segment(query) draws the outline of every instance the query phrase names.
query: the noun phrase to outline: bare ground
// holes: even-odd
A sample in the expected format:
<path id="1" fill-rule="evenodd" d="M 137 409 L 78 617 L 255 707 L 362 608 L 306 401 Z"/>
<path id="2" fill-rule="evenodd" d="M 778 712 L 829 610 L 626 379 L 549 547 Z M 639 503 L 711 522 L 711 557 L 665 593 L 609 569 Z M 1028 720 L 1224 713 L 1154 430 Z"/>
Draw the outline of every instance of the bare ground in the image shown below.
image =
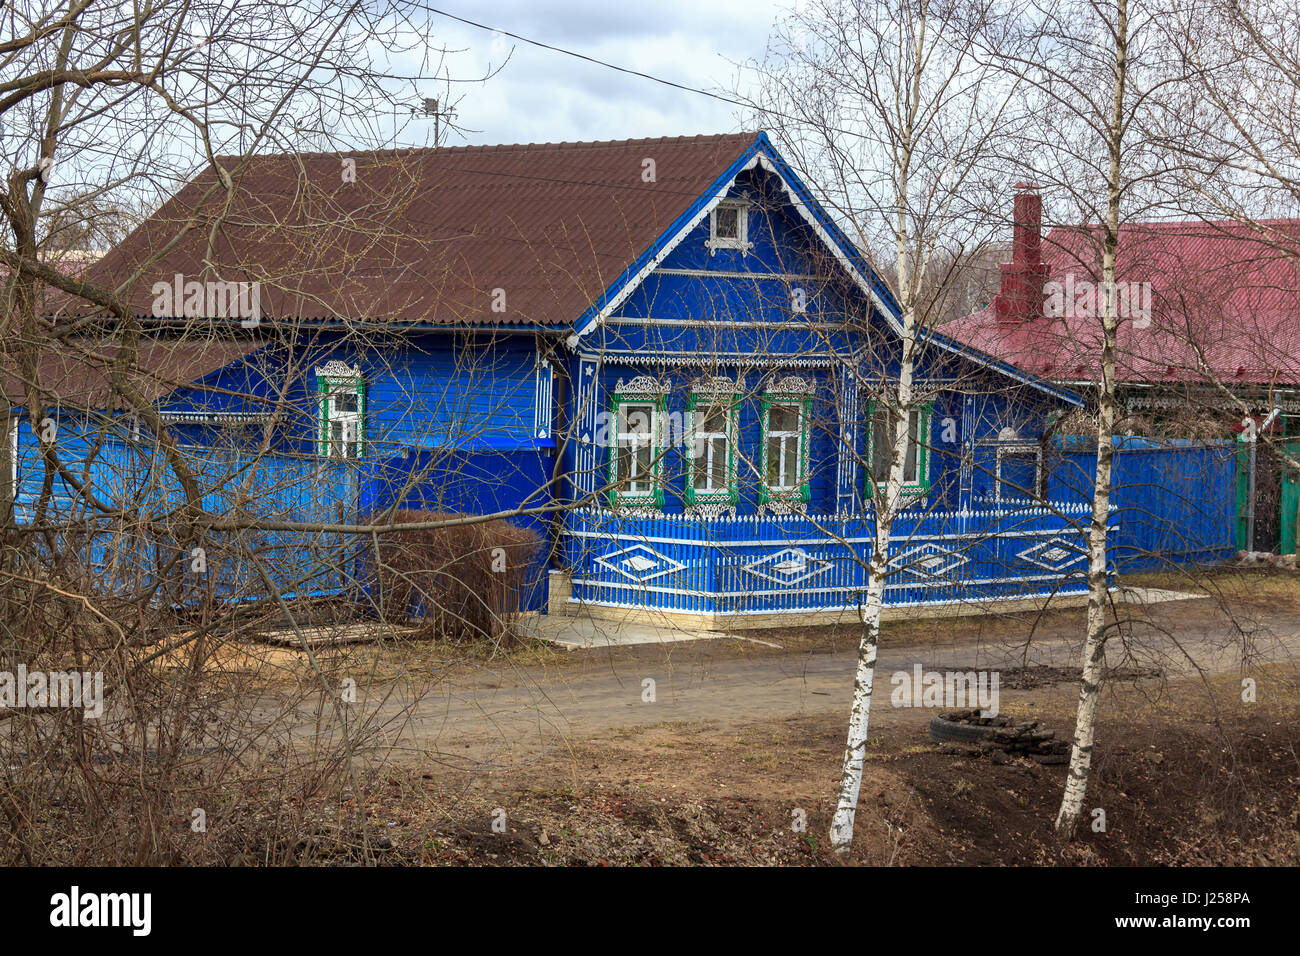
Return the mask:
<path id="1" fill-rule="evenodd" d="M 1295 672 L 1261 680 L 1260 690 L 1272 703 L 1229 705 L 1211 720 L 1187 688 L 1146 682 L 1115 686 L 1099 728 L 1100 749 L 1087 805 L 1105 810 L 1105 831 L 1085 829 L 1075 844 L 1058 847 L 1050 828 L 1064 783 L 1065 768 L 957 755 L 929 742 L 922 726 L 874 736 L 864 780 L 852 864 L 1278 865 L 1300 863 L 1300 740 Z M 433 765 L 421 772 L 392 770 L 367 806 L 367 816 L 384 845 L 377 860 L 390 864 L 578 865 L 677 864 L 755 865 L 839 863 L 824 847 L 844 738 L 842 714 L 767 719 L 727 728 L 711 722 L 666 723 L 598 735 L 537 759 L 489 773 Z M 1073 688 L 1056 685 L 1029 691 L 1009 709 L 1065 728 L 1073 702 Z M 1219 696 L 1229 699 L 1236 683 L 1218 684 Z"/>
<path id="2" fill-rule="evenodd" d="M 841 862 L 826 852 L 825 841 L 841 757 L 857 635 L 850 628 L 764 633 L 779 649 L 745 642 L 716 642 L 555 655 L 542 650 L 505 661 L 433 653 L 427 647 L 341 652 L 385 679 L 362 706 L 387 743 L 374 757 L 379 784 L 365 799 L 368 850 L 336 848 L 324 858 L 305 845 L 299 861 L 331 863 L 367 857 L 390 864 L 821 864 Z M 870 747 L 851 862 L 867 864 L 1300 864 L 1300 654 L 1300 593 L 1289 579 L 1235 575 L 1210 580 L 1212 599 L 1135 608 L 1109 659 L 1113 667 L 1159 668 L 1163 677 L 1112 681 L 1104 696 L 1087 822 L 1077 841 L 1059 847 L 1051 829 L 1066 769 L 948 752 L 927 739 L 928 710 L 889 706 L 890 672 L 909 669 L 992 668 L 1003 672 L 1002 711 L 1040 720 L 1067 738 L 1072 728 L 1082 611 L 896 624 L 883 637 Z M 1243 677 L 1255 681 L 1255 701 L 1242 700 Z M 654 700 L 646 699 L 646 678 L 655 680 Z"/>

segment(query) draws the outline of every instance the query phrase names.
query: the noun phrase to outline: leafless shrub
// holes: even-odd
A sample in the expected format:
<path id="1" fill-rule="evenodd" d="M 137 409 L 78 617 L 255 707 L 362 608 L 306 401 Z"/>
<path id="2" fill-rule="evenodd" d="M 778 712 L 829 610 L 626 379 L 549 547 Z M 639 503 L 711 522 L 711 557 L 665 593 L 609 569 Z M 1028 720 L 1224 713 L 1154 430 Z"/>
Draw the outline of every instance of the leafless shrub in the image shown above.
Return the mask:
<path id="1" fill-rule="evenodd" d="M 372 584 L 380 615 L 389 623 L 405 623 L 414 614 L 419 621 L 416 636 L 456 642 L 489 639 L 497 643 L 514 641 L 511 619 L 519 611 L 532 571 L 545 546 L 537 532 L 502 521 L 457 524 L 435 529 L 402 530 L 383 535 L 371 553 L 374 570 Z M 394 525 L 457 519 L 455 515 L 409 509 L 396 512 L 392 520 Z"/>

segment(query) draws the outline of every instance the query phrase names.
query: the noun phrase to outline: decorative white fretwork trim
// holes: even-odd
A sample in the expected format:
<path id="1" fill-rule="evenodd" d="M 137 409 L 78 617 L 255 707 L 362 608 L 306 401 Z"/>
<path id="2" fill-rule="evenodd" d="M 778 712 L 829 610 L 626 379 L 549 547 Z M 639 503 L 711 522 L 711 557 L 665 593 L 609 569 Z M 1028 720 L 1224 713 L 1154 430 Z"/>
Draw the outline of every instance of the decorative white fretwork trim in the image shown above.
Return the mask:
<path id="1" fill-rule="evenodd" d="M 685 506 L 685 513 L 690 516 L 711 519 L 725 517 L 734 518 L 737 513 L 737 506 L 733 503 L 721 502 L 698 502 L 690 503 Z"/>
<path id="2" fill-rule="evenodd" d="M 834 279 L 829 275 L 753 271 L 738 271 L 715 269 L 700 269 L 660 267 L 653 271 L 659 275 L 680 277 L 744 279 L 763 280 L 820 282 L 828 284 Z"/>
<path id="3" fill-rule="evenodd" d="M 164 411 L 159 413 L 160 420 L 167 424 L 221 423 L 246 424 L 253 423 L 264 423 L 270 419 L 270 412 L 238 412 L 220 411 L 198 412 Z M 133 431 L 138 430 L 138 421 L 132 424 Z"/>
<path id="4" fill-rule="evenodd" d="M 743 375 L 738 381 L 724 376 L 714 376 L 703 378 L 694 383 L 692 387 L 692 393 L 699 396 L 710 397 L 729 398 L 738 392 L 744 392 L 744 380 Z"/>
<path id="5" fill-rule="evenodd" d="M 1125 406 L 1128 411 L 1175 408 L 1182 409 L 1188 407 L 1190 399 L 1186 397 L 1174 396 L 1170 397 L 1136 397 L 1127 399 Z M 1241 399 L 1252 411 L 1267 412 L 1276 406 L 1287 412 L 1300 412 L 1300 399 L 1279 399 L 1262 396 L 1257 398 L 1245 398 Z M 1230 403 L 1223 402 L 1224 409 L 1235 414 L 1240 410 L 1234 406 L 1228 407 Z M 1211 406 L 1206 410 L 1214 410 Z M 1204 403 L 1209 407 L 1209 402 Z"/>
<path id="6" fill-rule="evenodd" d="M 615 550 L 595 559 L 595 563 L 631 581 L 643 584 L 674 573 L 684 568 L 685 564 L 662 554 L 645 544 L 638 543 Z"/>
<path id="7" fill-rule="evenodd" d="M 751 353 L 726 353 L 709 350 L 678 353 L 656 351 L 651 353 L 620 349 L 609 349 L 599 353 L 582 352 L 578 356 L 586 363 L 602 362 L 658 366 L 693 366 L 703 368 L 714 368 L 725 365 L 759 368 L 822 368 L 845 364 L 846 357 L 829 355 L 813 357 L 775 356 L 762 356 Z"/>
<path id="8" fill-rule="evenodd" d="M 621 378 L 617 382 L 614 391 L 618 396 L 662 396 L 671 391 L 672 381 L 661 382 L 652 376 L 640 375 L 625 383 Z"/>
<path id="9" fill-rule="evenodd" d="M 362 377 L 360 369 L 349 365 L 345 362 L 338 360 L 330 360 L 325 366 L 315 368 L 316 377 L 336 381 L 359 381 Z"/>
<path id="10" fill-rule="evenodd" d="M 812 395 L 816 389 L 815 383 L 800 376 L 786 376 L 770 382 L 767 388 L 767 393 L 786 395 Z"/>
<path id="11" fill-rule="evenodd" d="M 660 507 L 653 505 L 637 505 L 620 504 L 604 506 L 602 513 L 616 516 L 632 518 L 665 518 L 665 513 Z"/>
<path id="12" fill-rule="evenodd" d="M 538 356 L 535 372 L 534 417 L 533 427 L 535 437 L 539 439 L 549 438 L 552 420 L 553 369 L 547 358 Z"/>
<path id="13" fill-rule="evenodd" d="M 774 554 L 765 556 L 750 562 L 742 567 L 745 572 L 761 579 L 786 587 L 803 583 L 826 572 L 831 566 L 830 562 L 814 556 L 802 548 L 786 548 Z"/>
<path id="14" fill-rule="evenodd" d="M 1063 573 L 1074 564 L 1088 559 L 1088 553 L 1081 544 L 1064 535 L 1058 535 L 1048 540 L 1036 544 L 1016 554 L 1027 562 L 1055 573 Z"/>
<path id="15" fill-rule="evenodd" d="M 896 571 L 905 572 L 919 578 L 935 580 L 943 580 L 953 571 L 968 562 L 970 558 L 960 550 L 953 550 L 932 542 L 925 542 L 902 551 L 889 560 L 888 565 Z"/>

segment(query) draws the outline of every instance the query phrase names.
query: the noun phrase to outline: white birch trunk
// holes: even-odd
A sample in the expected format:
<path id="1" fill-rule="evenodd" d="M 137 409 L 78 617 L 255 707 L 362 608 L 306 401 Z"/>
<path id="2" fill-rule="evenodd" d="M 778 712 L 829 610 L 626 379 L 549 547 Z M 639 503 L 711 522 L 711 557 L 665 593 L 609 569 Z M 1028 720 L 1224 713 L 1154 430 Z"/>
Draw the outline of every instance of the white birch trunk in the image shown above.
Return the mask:
<path id="1" fill-rule="evenodd" d="M 863 636 L 860 643 L 846 748 L 843 761 L 835 811 L 830 830 L 831 846 L 837 853 L 844 854 L 851 848 L 868 736 L 869 716 L 878 646 L 880 619 L 884 586 L 884 561 L 887 555 L 887 530 L 885 549 L 882 554 L 878 530 L 869 567 L 869 580 L 862 615 Z"/>
<path id="2" fill-rule="evenodd" d="M 873 685 L 893 518 L 900 502 L 913 399 L 913 375 L 917 295 L 909 260 L 910 249 L 907 213 L 907 196 L 910 155 L 905 139 L 896 198 L 896 254 L 902 330 L 897 409 L 890 468 L 885 488 L 876 490 L 875 531 L 865 599 L 861 612 L 862 630 L 855 677 L 853 702 L 836 806 L 830 830 L 831 846 L 838 855 L 848 854 L 851 847 L 866 750 Z M 919 97 L 919 75 L 913 77 L 913 110 Z"/>
<path id="3" fill-rule="evenodd" d="M 1089 547 L 1087 629 L 1075 730 L 1066 787 L 1054 827 L 1061 840 L 1071 840 L 1083 813 L 1095 738 L 1095 719 L 1105 661 L 1108 522 L 1111 494 L 1114 425 L 1117 415 L 1115 372 L 1118 323 L 1115 278 L 1115 263 L 1118 240 L 1127 38 L 1127 0 L 1116 0 L 1116 67 L 1111 120 L 1108 128 L 1109 166 L 1107 219 L 1103 243 L 1102 278 L 1106 292 L 1103 313 L 1102 381 L 1098 401 L 1098 446 Z"/>

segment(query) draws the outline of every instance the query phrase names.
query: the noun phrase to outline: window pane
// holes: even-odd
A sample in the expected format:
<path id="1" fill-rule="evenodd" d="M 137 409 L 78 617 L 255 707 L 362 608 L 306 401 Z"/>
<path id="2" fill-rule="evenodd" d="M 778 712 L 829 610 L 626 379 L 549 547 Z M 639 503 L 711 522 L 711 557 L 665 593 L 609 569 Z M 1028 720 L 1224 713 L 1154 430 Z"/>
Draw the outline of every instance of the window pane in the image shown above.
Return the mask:
<path id="1" fill-rule="evenodd" d="M 877 409 L 874 414 L 872 424 L 871 470 L 876 481 L 883 484 L 887 480 L 893 452 L 895 415 L 888 409 Z M 909 416 L 908 438 L 902 478 L 903 484 L 917 484 L 923 479 L 919 469 L 920 438 L 923 421 L 923 409 L 914 409 Z"/>
<path id="2" fill-rule="evenodd" d="M 626 406 L 626 431 L 639 436 L 649 436 L 651 428 L 652 415 L 649 406 Z"/>
<path id="3" fill-rule="evenodd" d="M 739 239 L 739 218 L 740 210 L 734 207 L 720 206 L 715 209 L 715 238 Z"/>
<path id="4" fill-rule="evenodd" d="M 727 491 L 728 423 L 730 411 L 726 405 L 698 405 L 695 411 L 697 433 L 693 453 L 699 455 L 694 464 L 693 478 L 695 490 L 716 492 Z"/>
<path id="5" fill-rule="evenodd" d="M 652 447 L 647 443 L 639 443 L 635 449 L 635 459 L 636 469 L 635 476 L 640 482 L 648 479 L 651 473 L 652 465 Z"/>
<path id="6" fill-rule="evenodd" d="M 713 492 L 727 489 L 727 440 L 723 438 L 713 438 L 708 444 L 708 468 L 705 478 L 707 488 Z"/>
<path id="7" fill-rule="evenodd" d="M 890 422 L 892 417 L 887 409 L 877 409 L 873 416 L 871 450 L 871 473 L 877 483 L 884 483 L 888 477 L 892 451 L 893 437 Z"/>
<path id="8" fill-rule="evenodd" d="M 1037 453 L 1009 453 L 1002 456 L 1001 462 L 1002 496 L 1021 497 L 1037 494 Z"/>
<path id="9" fill-rule="evenodd" d="M 919 480 L 918 465 L 920 410 L 914 410 L 910 413 L 909 424 L 908 442 L 904 468 L 903 479 L 904 483 L 915 483 Z"/>
<path id="10" fill-rule="evenodd" d="M 766 482 L 771 487 L 779 486 L 779 472 L 783 440 L 778 437 L 769 437 L 767 444 L 767 469 Z"/>
<path id="11" fill-rule="evenodd" d="M 639 495 L 647 495 L 653 491 L 653 476 L 652 467 L 655 455 L 654 442 L 654 407 L 646 403 L 620 405 L 618 413 L 618 432 L 615 459 L 615 480 L 619 491 Z"/>
<path id="12" fill-rule="evenodd" d="M 797 430 L 797 416 L 795 407 L 787 405 L 774 405 L 769 408 L 769 433 L 790 433 Z"/>
<path id="13" fill-rule="evenodd" d="M 726 427 L 726 409 L 720 406 L 708 406 L 704 412 L 704 422 L 702 430 L 706 433 L 715 434 L 725 433 Z"/>
<path id="14" fill-rule="evenodd" d="M 359 410 L 358 397 L 357 392 L 339 392 L 334 395 L 335 410 L 342 412 L 351 412 L 355 413 Z"/>
<path id="15" fill-rule="evenodd" d="M 767 485 L 774 490 L 790 490 L 798 488 L 800 479 L 799 468 L 800 445 L 806 423 L 803 419 L 803 406 L 795 404 L 774 404 L 768 408 Z"/>

